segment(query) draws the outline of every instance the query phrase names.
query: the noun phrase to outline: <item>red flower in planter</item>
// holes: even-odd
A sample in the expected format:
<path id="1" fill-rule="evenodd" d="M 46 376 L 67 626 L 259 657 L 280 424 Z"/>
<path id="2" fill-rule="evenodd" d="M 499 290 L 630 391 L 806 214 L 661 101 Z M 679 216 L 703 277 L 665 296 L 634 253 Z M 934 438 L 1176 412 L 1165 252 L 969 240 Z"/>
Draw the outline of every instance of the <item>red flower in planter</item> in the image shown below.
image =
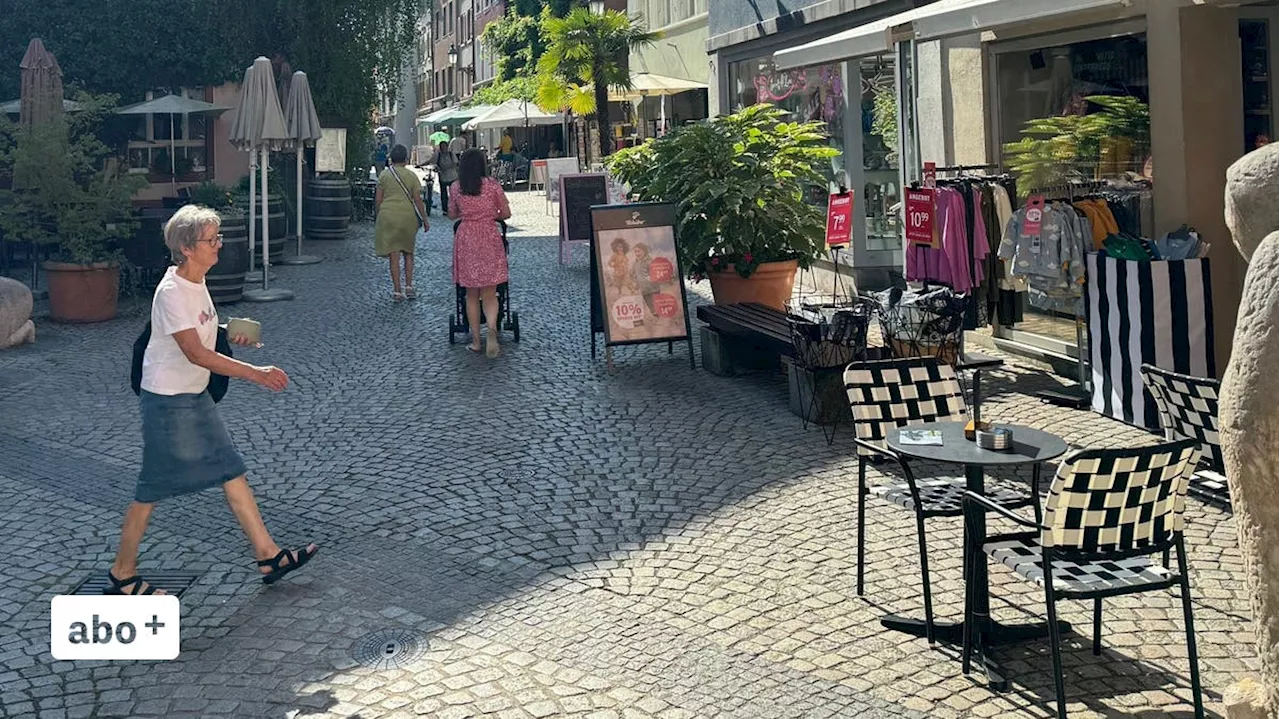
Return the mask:
<path id="1" fill-rule="evenodd" d="M 719 262 L 719 258 L 714 256 L 711 260 L 712 267 L 713 266 L 718 266 Z"/>
<path id="2" fill-rule="evenodd" d="M 745 262 L 750 263 L 753 261 L 753 256 L 750 252 L 743 254 L 743 258 Z"/>

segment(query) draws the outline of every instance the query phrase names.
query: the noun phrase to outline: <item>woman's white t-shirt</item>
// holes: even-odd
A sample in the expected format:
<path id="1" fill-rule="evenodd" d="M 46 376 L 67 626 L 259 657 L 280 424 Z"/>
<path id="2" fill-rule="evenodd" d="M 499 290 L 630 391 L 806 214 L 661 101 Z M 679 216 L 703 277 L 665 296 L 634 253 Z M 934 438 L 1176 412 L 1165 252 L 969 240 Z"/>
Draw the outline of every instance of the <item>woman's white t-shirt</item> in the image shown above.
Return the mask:
<path id="1" fill-rule="evenodd" d="M 144 354 L 141 389 L 160 395 L 199 394 L 205 391 L 210 379 L 210 371 L 189 361 L 173 337 L 174 333 L 188 329 L 196 329 L 202 345 L 212 351 L 216 345 L 218 317 L 205 283 L 194 283 L 179 276 L 176 267 L 170 267 L 157 287 L 153 298 L 150 340 Z"/>

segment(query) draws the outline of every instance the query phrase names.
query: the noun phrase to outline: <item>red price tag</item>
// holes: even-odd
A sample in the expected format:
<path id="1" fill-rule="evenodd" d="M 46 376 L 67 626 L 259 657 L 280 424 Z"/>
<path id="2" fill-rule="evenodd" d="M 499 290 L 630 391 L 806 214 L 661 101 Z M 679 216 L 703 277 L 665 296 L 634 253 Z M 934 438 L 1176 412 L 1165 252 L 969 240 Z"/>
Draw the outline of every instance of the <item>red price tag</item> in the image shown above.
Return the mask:
<path id="1" fill-rule="evenodd" d="M 937 248 L 939 244 L 934 229 L 934 190 L 930 188 L 908 190 L 906 194 L 906 235 L 909 243 Z"/>
<path id="2" fill-rule="evenodd" d="M 932 188 L 936 188 L 936 163 L 932 162 L 926 162 L 924 165 L 923 179 L 925 187 Z"/>
<path id="3" fill-rule="evenodd" d="M 656 294 L 652 299 L 654 310 L 654 314 L 658 317 L 668 319 L 676 316 L 677 308 L 677 301 L 675 297 L 669 294 Z"/>
<path id="4" fill-rule="evenodd" d="M 674 274 L 674 267 L 671 261 L 665 258 L 660 257 L 653 260 L 649 266 L 649 280 L 654 283 L 664 283 L 672 281 Z"/>
<path id="5" fill-rule="evenodd" d="M 1025 210 L 1025 217 L 1022 234 L 1033 238 L 1032 251 L 1038 252 L 1040 247 L 1040 238 L 1045 202 L 1044 195 L 1030 195 Z"/>
<path id="6" fill-rule="evenodd" d="M 828 204 L 826 242 L 827 246 L 842 246 L 850 243 L 852 234 L 853 208 L 853 193 L 830 195 Z"/>

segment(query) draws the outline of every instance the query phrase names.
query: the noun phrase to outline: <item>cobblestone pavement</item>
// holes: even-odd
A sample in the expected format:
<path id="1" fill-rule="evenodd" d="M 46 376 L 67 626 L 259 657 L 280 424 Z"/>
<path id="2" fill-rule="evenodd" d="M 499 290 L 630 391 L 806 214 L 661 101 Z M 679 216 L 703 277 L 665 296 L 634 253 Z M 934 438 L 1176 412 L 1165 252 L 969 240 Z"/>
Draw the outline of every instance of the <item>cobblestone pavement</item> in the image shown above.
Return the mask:
<path id="1" fill-rule="evenodd" d="M 955 651 L 880 629 L 880 615 L 922 611 L 913 517 L 876 499 L 869 502 L 867 595 L 854 594 L 855 470 L 846 434 L 832 446 L 786 411 L 786 381 L 773 373 L 728 379 L 688 369 L 686 356 L 657 347 L 620 348 L 614 374 L 590 359 L 587 329 L 587 265 L 581 249 L 567 268 L 555 261 L 554 223 L 536 195 L 514 195 L 512 298 L 524 336 L 493 361 L 446 343 L 446 317 L 452 310 L 447 225 L 437 217 L 419 255 L 418 301 L 393 305 L 384 262 L 371 256 L 371 228 L 361 225 L 347 242 L 308 246 L 327 260 L 316 266 L 278 267 L 278 285 L 297 291 L 296 301 L 229 309 L 263 320 L 267 348 L 238 354 L 291 372 L 292 386 L 279 395 L 236 384 L 220 408 L 246 458 L 269 525 L 282 543 L 319 542 L 322 554 L 298 576 L 269 589 L 258 583 L 243 538 L 216 491 L 160 505 L 143 550 L 142 571 L 186 570 L 200 575 L 183 600 L 183 655 L 168 663 L 53 662 L 48 652 L 48 601 L 108 567 L 140 457 L 136 401 L 127 387 L 129 349 L 148 304 L 127 305 L 116 322 L 77 327 L 40 321 L 38 344 L 0 354 L 0 556 L 0 712 L 9 717 L 222 716 L 269 717 L 872 717 L 1049 716 L 1053 686 L 1047 644 L 1033 643 L 1001 650 L 1012 688 L 1000 695 L 961 675 Z M 1080 629 L 1067 636 L 1066 669 L 1072 716 L 1189 716 L 1190 698 L 1180 607 L 1171 592 L 1106 601 L 1104 656 L 1091 656 L 1088 604 L 1064 602 L 1061 616 Z M 1191 501 L 1188 529 L 1201 664 L 1211 710 L 1232 677 L 1255 668 L 1248 646 L 1248 613 L 1231 515 Z M 1077 446 L 1136 444 L 1154 438 L 1096 415 L 1043 405 L 1027 394 L 1055 383 L 1025 363 L 1011 363 L 986 377 L 987 415 L 1059 432 Z M 928 527 L 938 615 L 953 619 L 962 612 L 958 521 L 931 520 Z M 1043 613 L 1042 595 L 1001 567 L 991 569 L 996 617 L 1018 619 Z M 400 667 L 370 667 L 354 662 L 352 648 L 381 629 L 414 632 Z"/>

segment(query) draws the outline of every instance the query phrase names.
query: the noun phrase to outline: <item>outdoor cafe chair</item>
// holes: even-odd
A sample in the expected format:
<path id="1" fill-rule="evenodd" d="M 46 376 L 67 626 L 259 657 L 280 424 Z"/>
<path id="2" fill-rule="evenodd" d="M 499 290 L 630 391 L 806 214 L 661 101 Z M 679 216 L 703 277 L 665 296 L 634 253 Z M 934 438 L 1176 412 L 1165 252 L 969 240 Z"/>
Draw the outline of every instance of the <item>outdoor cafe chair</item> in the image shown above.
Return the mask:
<path id="1" fill-rule="evenodd" d="M 1231 506 L 1219 436 L 1218 399 L 1220 384 L 1217 379 L 1196 377 L 1161 369 L 1149 364 L 1142 364 L 1140 371 L 1144 385 L 1154 398 L 1166 439 L 1171 440 L 1184 438 L 1199 441 L 1201 449 L 1201 465 L 1189 481 L 1188 492 L 1209 503 L 1230 510 Z"/>
<path id="2" fill-rule="evenodd" d="M 1052 482 L 1041 517 L 1033 522 L 977 493 L 965 492 L 963 504 L 975 503 L 1030 530 L 999 535 L 967 537 L 966 568 L 986 558 L 1002 563 L 1027 580 L 1043 587 L 1053 664 L 1058 718 L 1067 717 L 1056 602 L 1061 599 L 1093 599 L 1093 654 L 1101 654 L 1101 614 L 1103 598 L 1180 587 L 1196 719 L 1204 717 L 1192 615 L 1192 606 L 1184 537 L 1184 512 L 1188 481 L 1200 456 L 1197 441 L 1185 439 L 1152 447 L 1080 451 L 1062 462 Z M 977 638 L 968 630 L 975 624 L 973 591 L 966 591 L 962 670 L 968 675 Z M 1151 555 L 1176 549 L 1177 571 L 1151 561 Z"/>
<path id="3" fill-rule="evenodd" d="M 864 593 L 865 533 L 865 502 L 868 494 L 873 494 L 900 507 L 914 512 L 922 579 L 926 637 L 931 645 L 936 640 L 926 544 L 925 520 L 934 517 L 959 517 L 963 514 L 962 499 L 967 485 L 963 474 L 917 477 L 905 457 L 890 449 L 885 441 L 888 432 L 894 428 L 943 420 L 964 422 L 968 415 L 963 393 L 954 368 L 932 357 L 854 362 L 844 372 L 845 387 L 853 419 L 858 456 L 857 557 L 856 593 L 860 596 Z M 1015 508 L 1037 504 L 1039 464 L 1033 466 L 1031 493 L 1009 482 L 994 480 L 986 484 L 987 496 L 1000 505 Z M 866 477 L 867 462 L 874 458 L 886 458 L 899 464 L 903 481 L 892 481 L 868 489 Z"/>

